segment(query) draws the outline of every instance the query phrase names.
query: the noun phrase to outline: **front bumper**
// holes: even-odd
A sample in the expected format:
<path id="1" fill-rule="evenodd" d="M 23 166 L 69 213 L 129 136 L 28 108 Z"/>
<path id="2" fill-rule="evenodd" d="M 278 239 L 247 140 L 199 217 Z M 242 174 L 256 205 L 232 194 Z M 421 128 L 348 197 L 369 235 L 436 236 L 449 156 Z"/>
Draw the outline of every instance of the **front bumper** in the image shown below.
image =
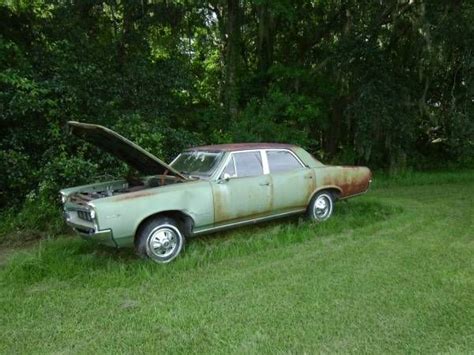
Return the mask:
<path id="1" fill-rule="evenodd" d="M 97 225 L 93 224 L 77 223 L 74 217 L 72 217 L 70 213 L 66 212 L 64 213 L 66 222 L 70 227 L 84 239 L 93 242 L 109 246 L 118 247 L 113 237 L 113 233 L 111 229 L 99 230 Z"/>

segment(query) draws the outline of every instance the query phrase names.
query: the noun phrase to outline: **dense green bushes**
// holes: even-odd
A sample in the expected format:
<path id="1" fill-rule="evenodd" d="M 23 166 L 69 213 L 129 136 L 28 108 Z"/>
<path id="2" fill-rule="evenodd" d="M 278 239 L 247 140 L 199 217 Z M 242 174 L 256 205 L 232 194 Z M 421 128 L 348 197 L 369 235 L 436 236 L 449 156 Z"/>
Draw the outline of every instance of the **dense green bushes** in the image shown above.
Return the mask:
<path id="1" fill-rule="evenodd" d="M 474 5 L 466 2 L 439 3 L 389 1 L 383 4 L 328 0 L 317 2 L 280 0 L 245 2 L 234 0 L 185 3 L 177 2 L 120 1 L 112 2 L 95 0 L 84 2 L 7 2 L 0 6 L 0 196 L 3 219 L 12 222 L 23 204 L 26 214 L 20 215 L 22 222 L 32 228 L 48 218 L 46 204 L 56 204 L 58 188 L 123 174 L 126 167 L 92 147 L 66 135 L 63 128 L 68 120 L 98 123 L 114 129 L 165 160 L 169 160 L 185 147 L 202 144 L 238 141 L 267 141 L 292 142 L 303 146 L 325 161 L 363 164 L 393 172 L 429 167 L 466 166 L 474 164 L 472 52 L 474 45 Z"/>

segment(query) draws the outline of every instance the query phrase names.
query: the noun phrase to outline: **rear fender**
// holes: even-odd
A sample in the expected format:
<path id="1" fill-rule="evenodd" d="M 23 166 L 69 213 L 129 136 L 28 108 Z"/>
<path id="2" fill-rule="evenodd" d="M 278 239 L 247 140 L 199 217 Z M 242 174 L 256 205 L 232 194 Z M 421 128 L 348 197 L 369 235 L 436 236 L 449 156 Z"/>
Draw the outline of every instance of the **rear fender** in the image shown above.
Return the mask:
<path id="1" fill-rule="evenodd" d="M 335 185 L 328 185 L 320 187 L 319 187 L 315 190 L 313 192 L 307 202 L 308 205 L 310 202 L 316 194 L 324 190 L 328 190 L 332 192 L 336 192 L 337 198 L 342 192 L 341 188 Z"/>

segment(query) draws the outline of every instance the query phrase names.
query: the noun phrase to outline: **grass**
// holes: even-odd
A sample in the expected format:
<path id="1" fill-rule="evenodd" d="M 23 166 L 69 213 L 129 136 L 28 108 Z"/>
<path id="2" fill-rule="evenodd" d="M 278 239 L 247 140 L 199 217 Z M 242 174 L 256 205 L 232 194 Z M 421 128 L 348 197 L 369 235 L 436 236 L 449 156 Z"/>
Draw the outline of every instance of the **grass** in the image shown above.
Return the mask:
<path id="1" fill-rule="evenodd" d="M 0 269 L 0 352 L 5 353 L 180 352 L 247 353 L 362 352 L 366 353 L 399 352 L 437 352 L 470 353 L 474 352 L 474 202 L 474 173 L 465 172 L 458 174 L 411 174 L 396 181 L 381 179 L 370 193 L 338 204 L 332 219 L 319 226 L 294 218 L 191 240 L 183 256 L 168 265 L 159 265 L 136 259 L 130 250 L 117 251 L 95 246 L 74 238 L 63 238 L 42 242 L 30 249 L 16 251 Z"/>

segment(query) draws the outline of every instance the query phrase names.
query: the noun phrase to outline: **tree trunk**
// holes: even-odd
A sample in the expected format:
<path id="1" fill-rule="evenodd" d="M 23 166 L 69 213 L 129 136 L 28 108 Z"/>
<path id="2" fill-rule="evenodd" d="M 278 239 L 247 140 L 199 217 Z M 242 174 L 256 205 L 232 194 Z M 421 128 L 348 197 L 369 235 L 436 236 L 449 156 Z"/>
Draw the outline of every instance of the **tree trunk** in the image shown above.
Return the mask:
<path id="1" fill-rule="evenodd" d="M 239 83 L 238 78 L 240 66 L 241 29 L 240 22 L 240 7 L 239 0 L 227 0 L 226 15 L 226 42 L 224 50 L 225 79 L 224 96 L 224 104 L 227 113 L 231 119 L 235 119 L 238 113 L 239 99 Z"/>
<path id="2" fill-rule="evenodd" d="M 257 50 L 257 57 L 258 65 L 257 63 L 258 70 L 262 75 L 266 75 L 273 62 L 274 28 L 274 22 L 272 14 L 269 8 L 268 2 L 265 2 L 257 6 L 258 25 Z"/>
<path id="3" fill-rule="evenodd" d="M 330 124 L 325 135 L 326 136 L 324 149 L 330 158 L 334 158 L 338 152 L 338 147 L 342 133 L 344 111 L 347 103 L 347 99 L 343 96 L 336 99 L 332 105 L 331 112 L 331 117 Z"/>

